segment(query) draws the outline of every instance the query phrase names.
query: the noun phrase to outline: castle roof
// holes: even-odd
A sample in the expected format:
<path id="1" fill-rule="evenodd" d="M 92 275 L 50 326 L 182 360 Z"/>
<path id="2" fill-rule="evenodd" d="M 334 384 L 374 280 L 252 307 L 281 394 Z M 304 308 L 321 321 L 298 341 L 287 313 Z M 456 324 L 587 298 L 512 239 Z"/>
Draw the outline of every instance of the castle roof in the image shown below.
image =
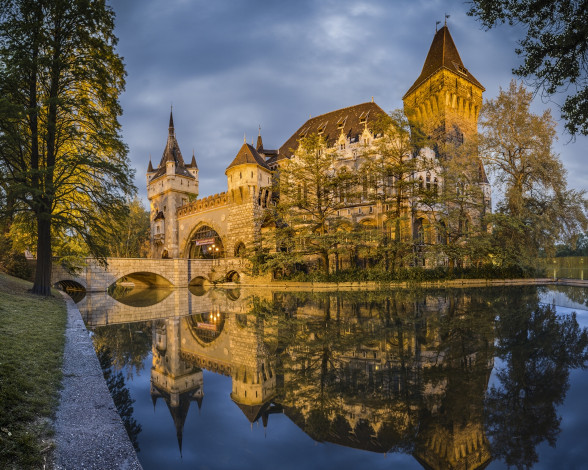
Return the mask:
<path id="1" fill-rule="evenodd" d="M 251 145 L 245 142 L 230 165 L 227 168 L 227 170 L 235 166 L 246 164 L 256 164 L 266 169 L 269 169 L 264 159 L 256 149 Z"/>
<path id="2" fill-rule="evenodd" d="M 168 162 L 173 162 L 175 165 L 175 174 L 191 178 L 194 178 L 187 169 L 180 150 L 175 134 L 173 119 L 173 114 L 170 110 L 170 116 L 168 138 L 160 163 L 155 173 L 151 179 L 155 179 L 166 174 L 166 167 Z M 195 160 L 193 157 L 193 164 L 195 164 Z"/>
<path id="3" fill-rule="evenodd" d="M 300 138 L 316 133 L 324 136 L 329 146 L 333 145 L 339 137 L 342 131 L 345 136 L 349 138 L 359 138 L 367 124 L 368 127 L 374 122 L 386 114 L 379 106 L 372 101 L 340 109 L 311 118 L 304 123 L 280 148 L 277 160 L 292 156 L 298 146 L 298 142 Z"/>
<path id="4" fill-rule="evenodd" d="M 406 93 L 403 98 L 404 99 L 424 82 L 441 69 L 446 69 L 458 75 L 484 91 L 485 89 L 465 67 L 460 57 L 454 42 L 447 26 L 444 26 L 437 31 L 434 37 L 428 53 L 420 75 Z"/>

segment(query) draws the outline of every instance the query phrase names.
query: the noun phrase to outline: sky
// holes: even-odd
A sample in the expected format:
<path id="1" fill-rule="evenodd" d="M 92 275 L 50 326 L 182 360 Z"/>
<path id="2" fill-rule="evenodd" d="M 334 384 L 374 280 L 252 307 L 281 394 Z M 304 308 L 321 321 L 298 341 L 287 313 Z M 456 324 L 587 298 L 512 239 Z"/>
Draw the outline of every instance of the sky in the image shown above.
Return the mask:
<path id="1" fill-rule="evenodd" d="M 121 119 L 123 138 L 127 144 L 139 194 L 147 208 L 145 173 L 151 156 L 154 167 L 159 163 L 166 143 L 170 110 L 172 105 L 177 140 L 187 164 L 194 152 L 199 166 L 200 197 L 226 191 L 225 170 L 240 149 L 245 135 L 249 143 L 256 139 L 260 125 L 264 148 L 279 148 L 309 117 L 372 100 L 387 112 L 402 107 L 402 97 L 419 75 L 435 33 L 435 24 L 448 14 L 447 24 L 465 66 L 485 87 L 484 99 L 496 98 L 501 87 L 506 89 L 520 60 L 514 50 L 524 30 L 505 26 L 486 32 L 475 19 L 467 16 L 468 4 L 461 0 L 169 0 L 109 0 L 116 15 L 117 50 L 126 64 L 126 90 L 120 97 L 123 113 Z M 579 137 L 574 141 L 564 132 L 556 102 L 544 103 L 537 95 L 532 110 L 539 114 L 550 106 L 558 122 L 558 141 L 554 147 L 568 172 L 568 183 L 571 188 L 588 190 L 588 138 Z"/>

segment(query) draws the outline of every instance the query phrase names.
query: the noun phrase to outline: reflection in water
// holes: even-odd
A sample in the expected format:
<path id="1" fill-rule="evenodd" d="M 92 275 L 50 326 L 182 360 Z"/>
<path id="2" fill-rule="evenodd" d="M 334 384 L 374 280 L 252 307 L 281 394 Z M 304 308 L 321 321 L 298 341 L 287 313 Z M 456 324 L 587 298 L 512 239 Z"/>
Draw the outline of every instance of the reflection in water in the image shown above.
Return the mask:
<path id="1" fill-rule="evenodd" d="M 135 288 L 116 284 L 108 291 L 112 298 L 125 305 L 137 307 L 148 307 L 160 303 L 172 293 L 172 289 L 152 288 Z"/>
<path id="2" fill-rule="evenodd" d="M 552 306 L 541 304 L 538 287 L 511 288 L 334 293 L 292 293 L 261 291 L 225 291 L 214 288 L 197 297 L 186 289 L 177 291 L 163 303 L 177 306 L 163 318 L 150 308 L 142 310 L 152 321 L 95 328 L 94 339 L 103 346 L 110 345 L 116 366 L 132 366 L 137 368 L 149 351 L 148 340 L 149 328 L 152 342 L 151 395 L 154 403 L 162 397 L 172 417 L 179 449 L 182 453 L 183 431 L 192 401 L 200 408 L 203 402 L 204 369 L 231 377 L 231 399 L 251 423 L 261 422 L 267 428 L 271 414 L 282 413 L 314 440 L 373 452 L 410 454 L 426 469 L 481 469 L 496 459 L 516 468 L 528 468 L 538 461 L 537 448 L 542 442 L 554 445 L 561 428 L 556 408 L 564 401 L 569 384 L 569 370 L 588 364 L 588 335 L 578 325 L 575 315 L 558 316 Z M 118 309 L 107 314 L 85 313 L 90 324 L 113 323 L 132 314 Z"/>

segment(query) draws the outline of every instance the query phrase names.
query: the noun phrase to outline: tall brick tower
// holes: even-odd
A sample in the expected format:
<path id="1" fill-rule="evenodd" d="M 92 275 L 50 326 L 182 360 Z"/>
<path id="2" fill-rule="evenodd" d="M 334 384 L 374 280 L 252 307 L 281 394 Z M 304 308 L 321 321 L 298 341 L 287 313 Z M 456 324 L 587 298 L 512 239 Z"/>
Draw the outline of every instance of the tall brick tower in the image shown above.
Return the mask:
<path id="1" fill-rule="evenodd" d="M 405 113 L 412 124 L 423 126 L 428 133 L 437 132 L 457 132 L 464 138 L 477 132 L 477 123 L 482 103 L 482 94 L 485 89 L 468 70 L 463 63 L 446 24 L 436 32 L 420 75 L 406 93 L 403 98 Z"/>

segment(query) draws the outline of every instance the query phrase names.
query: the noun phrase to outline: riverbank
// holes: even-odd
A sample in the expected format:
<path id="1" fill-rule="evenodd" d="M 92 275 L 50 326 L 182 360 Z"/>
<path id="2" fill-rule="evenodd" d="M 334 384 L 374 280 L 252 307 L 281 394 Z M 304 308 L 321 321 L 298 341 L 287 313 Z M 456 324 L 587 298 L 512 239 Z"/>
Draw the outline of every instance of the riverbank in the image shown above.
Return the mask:
<path id="1" fill-rule="evenodd" d="M 0 273 L 0 469 L 36 469 L 40 468 L 75 469 L 102 469 L 109 468 L 142 469 L 109 393 L 90 338 L 77 308 L 71 299 L 64 300 L 58 291 L 53 291 L 53 297 L 44 298 L 29 294 L 32 283 Z"/>
<path id="2" fill-rule="evenodd" d="M 351 291 L 356 290 L 377 290 L 388 289 L 450 287 L 475 287 L 498 286 L 535 285 L 563 285 L 588 287 L 588 280 L 570 279 L 536 278 L 524 278 L 522 279 L 459 279 L 428 281 L 409 281 L 387 282 L 368 281 L 358 282 L 301 282 L 297 281 L 245 282 L 237 284 L 230 284 L 230 286 L 241 287 L 257 287 L 282 288 L 290 290 L 304 290 L 308 291 L 331 290 Z M 222 287 L 228 287 L 230 283 L 224 283 Z"/>
<path id="3" fill-rule="evenodd" d="M 0 468 L 9 469 L 45 468 L 50 465 L 55 444 L 53 434 L 52 418 L 58 405 L 64 346 L 64 336 L 67 314 L 65 305 L 61 297 L 41 298 L 29 293 L 32 283 L 0 273 Z"/>

